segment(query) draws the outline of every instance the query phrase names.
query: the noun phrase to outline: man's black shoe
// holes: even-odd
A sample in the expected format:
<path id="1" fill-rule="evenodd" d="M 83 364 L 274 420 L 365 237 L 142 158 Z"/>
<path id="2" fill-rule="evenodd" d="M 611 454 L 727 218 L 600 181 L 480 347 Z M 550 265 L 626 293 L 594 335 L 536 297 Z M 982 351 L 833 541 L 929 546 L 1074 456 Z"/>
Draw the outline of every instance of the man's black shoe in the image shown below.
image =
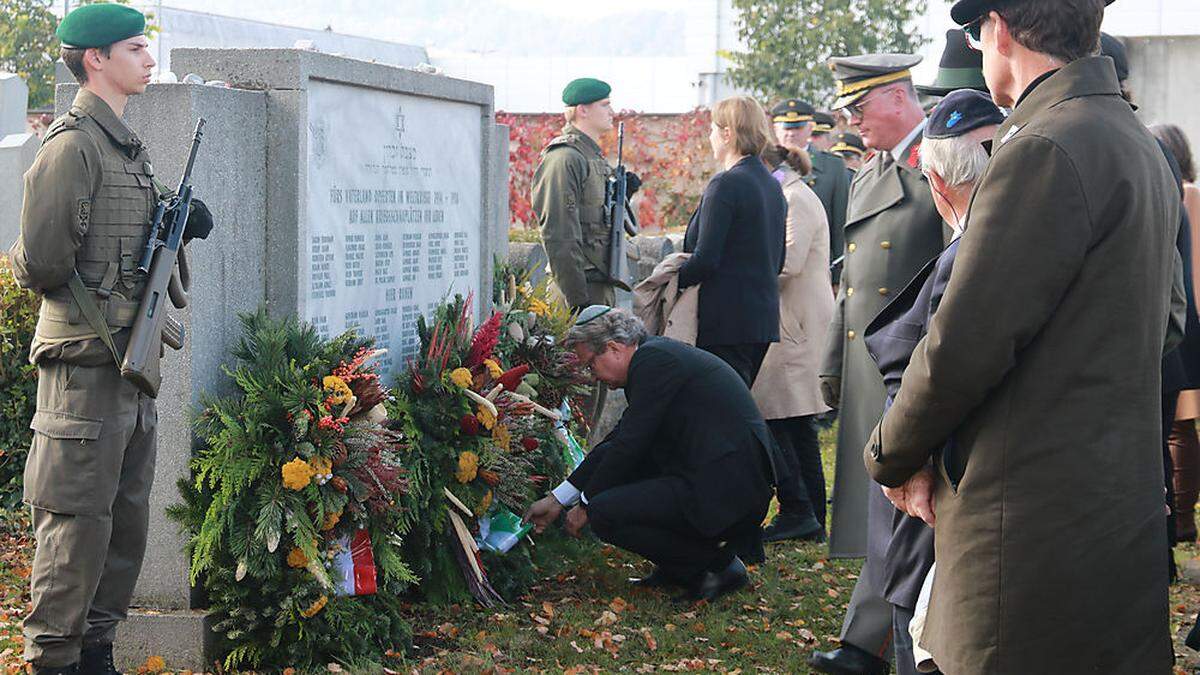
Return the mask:
<path id="1" fill-rule="evenodd" d="M 808 665 L 813 669 L 819 672 L 835 675 L 888 675 L 891 666 L 885 661 L 853 645 L 843 642 L 841 647 L 829 652 L 814 652 L 808 660 Z"/>
<path id="2" fill-rule="evenodd" d="M 654 588 L 677 587 L 686 585 L 660 566 L 656 566 L 649 575 L 639 578 L 629 578 L 630 585 L 641 588 Z"/>
<path id="3" fill-rule="evenodd" d="M 82 649 L 78 673 L 82 675 L 123 675 L 114 666 L 112 643 Z"/>
<path id="4" fill-rule="evenodd" d="M 80 672 L 78 664 L 72 664 L 67 666 L 49 667 L 45 667 L 33 665 L 32 671 L 34 675 L 76 675 Z"/>
<path id="5" fill-rule="evenodd" d="M 770 525 L 763 529 L 762 536 L 762 542 L 775 542 L 789 540 L 795 540 L 817 542 L 823 542 L 825 538 L 824 528 L 814 517 L 810 516 L 804 519 L 792 518 L 780 515 Z"/>
<path id="6" fill-rule="evenodd" d="M 706 571 L 689 591 L 678 599 L 692 602 L 704 600 L 711 602 L 723 596 L 738 590 L 748 584 L 748 575 L 745 565 L 736 555 L 726 568 L 719 572 Z"/>

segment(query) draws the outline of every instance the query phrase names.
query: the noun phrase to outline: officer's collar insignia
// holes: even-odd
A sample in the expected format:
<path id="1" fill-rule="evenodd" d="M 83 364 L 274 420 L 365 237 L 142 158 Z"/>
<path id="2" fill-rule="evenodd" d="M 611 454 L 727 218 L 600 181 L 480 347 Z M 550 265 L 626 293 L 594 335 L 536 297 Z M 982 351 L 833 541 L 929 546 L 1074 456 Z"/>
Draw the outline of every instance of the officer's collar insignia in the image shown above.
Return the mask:
<path id="1" fill-rule="evenodd" d="M 1001 139 L 1000 143 L 1003 145 L 1018 133 L 1022 128 L 1022 127 L 1018 125 L 1013 125 L 1009 130 Z"/>

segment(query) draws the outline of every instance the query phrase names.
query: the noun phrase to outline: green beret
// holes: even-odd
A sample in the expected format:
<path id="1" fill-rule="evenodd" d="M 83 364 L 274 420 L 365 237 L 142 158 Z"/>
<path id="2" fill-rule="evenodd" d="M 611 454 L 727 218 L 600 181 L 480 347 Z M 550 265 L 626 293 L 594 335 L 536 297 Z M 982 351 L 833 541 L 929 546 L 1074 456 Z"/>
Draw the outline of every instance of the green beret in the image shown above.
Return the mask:
<path id="1" fill-rule="evenodd" d="M 570 106 L 592 103 L 609 97 L 611 90 L 610 84 L 594 78 L 580 78 L 572 81 L 563 89 L 562 98 L 565 105 Z"/>
<path id="2" fill-rule="evenodd" d="M 145 34 L 145 18 L 142 12 L 129 6 L 106 2 L 81 6 L 67 14 L 57 28 L 56 35 L 64 46 L 78 48 L 103 47 L 136 36 Z"/>

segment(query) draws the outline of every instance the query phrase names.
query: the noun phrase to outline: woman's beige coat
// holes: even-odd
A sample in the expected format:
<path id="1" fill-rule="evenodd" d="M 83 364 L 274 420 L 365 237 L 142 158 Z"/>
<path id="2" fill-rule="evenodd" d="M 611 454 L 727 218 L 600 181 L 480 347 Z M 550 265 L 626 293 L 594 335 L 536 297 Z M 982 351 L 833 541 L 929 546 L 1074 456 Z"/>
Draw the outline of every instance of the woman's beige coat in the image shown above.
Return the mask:
<path id="1" fill-rule="evenodd" d="M 825 210 L 819 198 L 804 182 L 801 176 L 785 164 L 782 186 L 788 207 L 785 266 L 780 276 L 780 341 L 770 346 L 752 389 L 752 393 L 765 419 L 783 419 L 822 413 L 828 410 L 820 395 L 818 373 L 827 331 L 834 309 L 829 266 L 829 234 Z"/>

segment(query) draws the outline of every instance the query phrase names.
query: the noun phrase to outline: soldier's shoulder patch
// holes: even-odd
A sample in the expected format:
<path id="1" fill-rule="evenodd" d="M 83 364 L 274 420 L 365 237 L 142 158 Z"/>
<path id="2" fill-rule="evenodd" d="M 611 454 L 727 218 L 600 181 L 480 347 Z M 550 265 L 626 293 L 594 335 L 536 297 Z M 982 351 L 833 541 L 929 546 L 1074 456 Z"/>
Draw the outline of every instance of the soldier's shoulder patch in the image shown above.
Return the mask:
<path id="1" fill-rule="evenodd" d="M 78 224 L 81 231 L 86 231 L 89 225 L 91 209 L 92 204 L 90 199 L 80 199 L 78 203 Z"/>

